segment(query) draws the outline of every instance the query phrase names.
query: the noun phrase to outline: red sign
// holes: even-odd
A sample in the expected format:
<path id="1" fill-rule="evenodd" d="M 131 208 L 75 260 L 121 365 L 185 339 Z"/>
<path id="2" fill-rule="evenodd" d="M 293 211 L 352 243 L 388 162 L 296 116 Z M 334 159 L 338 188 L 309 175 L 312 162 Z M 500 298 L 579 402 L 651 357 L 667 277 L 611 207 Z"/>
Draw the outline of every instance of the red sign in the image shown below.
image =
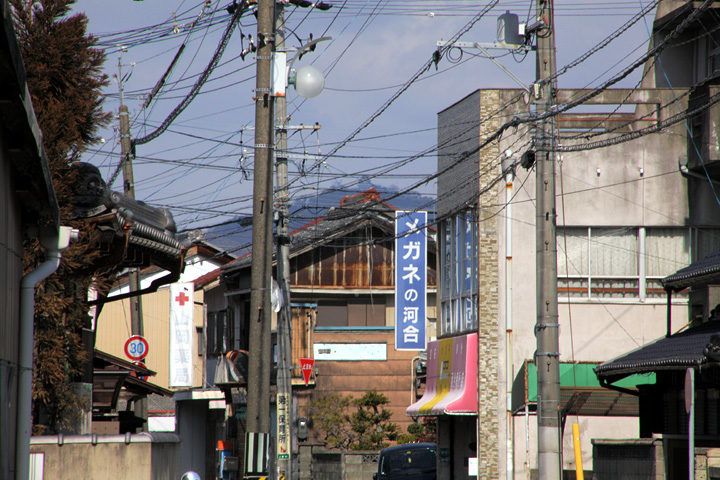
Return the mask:
<path id="1" fill-rule="evenodd" d="M 143 337 L 138 335 L 134 335 L 129 337 L 125 343 L 124 348 L 125 353 L 131 360 L 135 361 L 139 361 L 143 359 L 147 356 L 149 348 L 148 341 Z"/>
<path id="2" fill-rule="evenodd" d="M 146 370 L 147 370 L 147 368 L 143 362 L 139 361 L 135 361 L 134 364 Z M 137 378 L 142 379 L 140 380 L 146 381 L 148 377 L 147 375 L 142 375 L 138 373 L 136 373 Z"/>
<path id="3" fill-rule="evenodd" d="M 304 380 L 306 386 L 308 386 L 310 378 L 312 373 L 315 360 L 311 358 L 300 358 L 301 368 Z"/>

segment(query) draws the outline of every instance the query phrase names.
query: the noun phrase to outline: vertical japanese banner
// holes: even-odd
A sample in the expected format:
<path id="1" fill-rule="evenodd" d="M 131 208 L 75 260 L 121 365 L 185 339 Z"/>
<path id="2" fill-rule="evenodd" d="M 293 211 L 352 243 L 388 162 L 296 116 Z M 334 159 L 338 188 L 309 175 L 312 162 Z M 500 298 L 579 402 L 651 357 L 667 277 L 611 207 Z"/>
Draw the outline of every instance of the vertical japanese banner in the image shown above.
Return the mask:
<path id="1" fill-rule="evenodd" d="M 427 212 L 412 212 L 396 211 L 395 222 L 395 344 L 396 350 L 426 350 L 426 286 L 427 264 L 427 237 L 426 232 Z"/>
<path id="2" fill-rule="evenodd" d="M 193 383 L 193 336 L 194 330 L 193 316 L 194 306 L 194 283 L 175 283 L 170 285 L 170 310 L 169 387 L 191 387 Z"/>
<path id="3" fill-rule="evenodd" d="M 277 407 L 277 459 L 286 459 L 290 458 L 290 431 L 288 423 L 290 419 L 290 414 L 289 410 L 290 406 L 290 395 L 282 393 L 276 395 Z"/>

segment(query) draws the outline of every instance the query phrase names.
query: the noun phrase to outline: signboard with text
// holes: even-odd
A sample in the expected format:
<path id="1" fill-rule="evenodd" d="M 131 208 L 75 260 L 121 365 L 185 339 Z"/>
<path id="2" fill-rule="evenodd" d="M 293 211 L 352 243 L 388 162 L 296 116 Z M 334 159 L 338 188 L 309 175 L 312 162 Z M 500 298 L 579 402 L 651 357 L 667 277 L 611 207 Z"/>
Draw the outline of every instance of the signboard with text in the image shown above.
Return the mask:
<path id="1" fill-rule="evenodd" d="M 427 212 L 414 212 L 396 211 L 395 221 L 395 350 L 426 350 L 426 286 L 427 264 L 427 238 L 426 234 Z"/>
<path id="2" fill-rule="evenodd" d="M 193 317 L 194 303 L 193 299 L 194 293 L 194 283 L 175 283 L 170 285 L 170 344 L 169 387 L 191 387 L 193 383 L 193 340 L 194 328 Z"/>
<path id="3" fill-rule="evenodd" d="M 290 400 L 291 396 L 284 393 L 276 395 L 277 407 L 277 433 L 277 459 L 286 459 L 290 458 L 291 444 L 290 433 L 290 428 L 289 424 L 290 420 Z"/>

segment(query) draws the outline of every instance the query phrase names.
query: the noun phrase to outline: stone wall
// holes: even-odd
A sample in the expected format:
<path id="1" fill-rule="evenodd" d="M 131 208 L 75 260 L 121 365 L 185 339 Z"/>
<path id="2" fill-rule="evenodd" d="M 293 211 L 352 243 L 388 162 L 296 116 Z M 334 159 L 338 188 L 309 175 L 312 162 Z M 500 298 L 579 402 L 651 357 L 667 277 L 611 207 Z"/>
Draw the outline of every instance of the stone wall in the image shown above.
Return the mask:
<path id="1" fill-rule="evenodd" d="M 499 277 L 498 238 L 498 220 L 495 215 L 498 203 L 499 189 L 491 185 L 501 172 L 502 159 L 498 157 L 498 147 L 496 142 L 492 142 L 479 151 L 479 187 L 480 195 L 478 201 L 479 220 L 478 225 L 478 286 L 479 290 L 478 319 L 478 352 L 483 352 L 478 358 L 478 420 L 479 478 L 499 479 L 499 454 L 500 434 L 498 422 L 498 364 L 499 360 L 498 339 L 498 287 Z M 498 116 L 494 114 L 500 106 L 499 90 L 482 90 L 480 94 L 480 119 L 486 119 L 480 126 L 480 139 L 485 139 L 498 129 Z"/>

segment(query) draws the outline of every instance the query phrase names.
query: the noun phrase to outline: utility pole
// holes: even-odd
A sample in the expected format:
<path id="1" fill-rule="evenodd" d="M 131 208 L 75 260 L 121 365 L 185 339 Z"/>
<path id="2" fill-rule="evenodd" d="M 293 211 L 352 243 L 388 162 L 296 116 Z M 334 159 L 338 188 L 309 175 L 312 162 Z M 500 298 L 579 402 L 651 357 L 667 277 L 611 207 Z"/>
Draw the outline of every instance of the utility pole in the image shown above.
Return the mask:
<path id="1" fill-rule="evenodd" d="M 538 389 L 537 411 L 538 431 L 538 467 L 540 480 L 561 480 L 562 468 L 560 423 L 559 338 L 559 322 L 557 298 L 557 266 L 555 184 L 555 127 L 552 118 L 538 120 L 536 124 L 535 138 L 536 158 L 536 309 L 537 313 L 535 331 L 537 346 L 535 354 Z M 536 83 L 533 87 L 535 111 L 540 117 L 550 112 L 554 101 L 555 63 L 554 16 L 553 0 L 537 0 L 537 22 L 545 22 L 537 31 Z"/>
<path id="2" fill-rule="evenodd" d="M 294 409 L 291 374 L 292 365 L 291 338 L 290 272 L 289 261 L 289 205 L 287 139 L 287 104 L 285 96 L 277 96 L 276 101 L 276 112 L 275 131 L 276 145 L 277 207 L 278 217 L 276 229 L 277 235 L 277 275 L 282 302 L 277 321 L 277 397 L 276 401 L 277 413 L 277 478 L 294 479 L 292 464 L 292 449 Z M 275 50 L 281 52 L 285 50 L 284 25 L 284 10 L 282 2 L 278 2 L 276 6 L 275 29 Z"/>
<path id="3" fill-rule="evenodd" d="M 120 101 L 119 113 L 121 140 L 121 146 L 123 181 L 124 194 L 130 198 L 135 199 L 134 180 L 132 162 L 134 154 L 130 134 L 129 110 L 124 103 L 124 89 L 122 69 L 122 48 L 118 57 Z M 131 334 L 144 336 L 144 329 L 141 295 L 130 296 L 131 322 Z M 143 419 L 143 431 L 147 431 L 147 397 L 135 401 L 134 410 L 136 416 Z M 138 268 L 131 268 L 129 272 L 129 291 L 136 292 L 141 291 L 140 278 L 140 273 Z"/>
<path id="4" fill-rule="evenodd" d="M 249 326 L 249 343 L 248 386 L 246 424 L 246 431 L 256 433 L 270 433 L 270 413 L 271 329 L 271 312 L 270 285 L 272 258 L 273 164 L 274 150 L 274 101 L 270 89 L 272 74 L 272 56 L 274 49 L 274 22 L 275 0 L 258 0 L 257 31 L 258 48 L 256 54 L 255 129 L 253 203 L 253 216 L 250 311 Z"/>

